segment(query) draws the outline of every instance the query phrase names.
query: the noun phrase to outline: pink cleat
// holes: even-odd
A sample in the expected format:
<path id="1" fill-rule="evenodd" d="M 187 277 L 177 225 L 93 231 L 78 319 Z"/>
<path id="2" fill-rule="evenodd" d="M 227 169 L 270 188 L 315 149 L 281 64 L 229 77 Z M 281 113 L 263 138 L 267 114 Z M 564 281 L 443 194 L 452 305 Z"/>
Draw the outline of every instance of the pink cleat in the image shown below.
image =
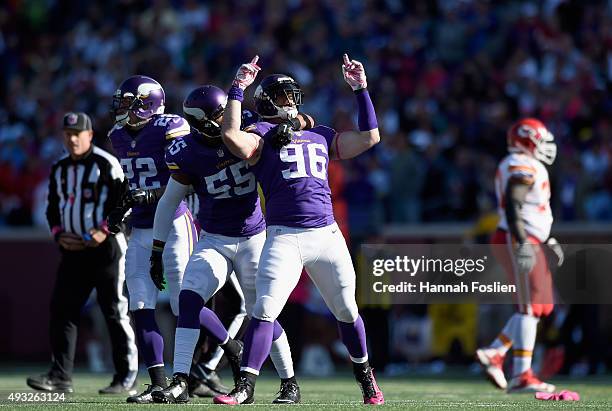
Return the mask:
<path id="1" fill-rule="evenodd" d="M 363 394 L 363 400 L 364 404 L 369 405 L 380 405 L 384 404 L 384 397 L 382 392 L 378 386 L 375 379 L 372 368 L 368 366 L 362 370 L 358 371 L 355 376 Z"/>
<path id="2" fill-rule="evenodd" d="M 504 356 L 498 353 L 497 350 L 489 348 L 481 348 L 476 351 L 476 358 L 485 371 L 487 377 L 495 387 L 502 389 L 506 389 L 508 384 L 503 371 Z"/>
<path id="3" fill-rule="evenodd" d="M 213 398 L 213 402 L 216 404 L 233 405 L 239 405 L 238 401 L 234 398 L 228 395 L 218 395 Z"/>
<path id="4" fill-rule="evenodd" d="M 231 405 L 250 404 L 254 402 L 254 385 L 248 381 L 247 377 L 240 377 L 235 387 L 229 394 L 216 396 L 212 399 L 215 404 Z"/>

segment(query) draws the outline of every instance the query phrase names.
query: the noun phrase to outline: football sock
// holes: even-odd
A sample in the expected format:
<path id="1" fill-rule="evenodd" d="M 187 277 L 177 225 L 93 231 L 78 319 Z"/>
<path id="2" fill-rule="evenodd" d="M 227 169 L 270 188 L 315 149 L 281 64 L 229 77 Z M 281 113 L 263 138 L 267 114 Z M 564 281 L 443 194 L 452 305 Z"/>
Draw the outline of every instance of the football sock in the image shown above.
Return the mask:
<path id="1" fill-rule="evenodd" d="M 194 348 L 198 340 L 200 332 L 199 328 L 191 328 L 177 327 L 175 335 L 174 360 L 174 373 L 180 373 L 189 374 L 191 369 Z"/>
<path id="2" fill-rule="evenodd" d="M 199 331 L 200 323 L 199 314 L 204 305 L 204 302 L 200 295 L 190 290 L 182 290 L 179 295 L 179 314 L 177 322 L 177 327 L 195 329 Z"/>
<path id="3" fill-rule="evenodd" d="M 274 323 L 260 320 L 256 318 L 252 318 L 246 331 L 244 338 L 244 351 L 242 359 L 241 370 L 251 374 L 258 375 L 261 368 L 265 360 L 268 356 L 270 352 L 274 330 Z"/>
<path id="4" fill-rule="evenodd" d="M 289 343 L 286 334 L 279 323 L 275 320 L 274 325 L 273 339 L 270 353 L 270 357 L 280 378 L 283 379 L 288 379 L 294 376 L 293 363 Z"/>
<path id="5" fill-rule="evenodd" d="M 340 334 L 342 340 L 349 352 L 351 360 L 355 363 L 365 363 L 368 359 L 365 328 L 361 315 L 360 317 L 359 315 L 354 323 L 347 323 L 338 321 L 338 327 Z"/>
<path id="6" fill-rule="evenodd" d="M 538 318 L 530 315 L 522 314 L 517 314 L 517 320 L 514 332 L 513 367 L 513 375 L 516 376 L 528 370 L 531 366 L 532 357 L 536 339 Z"/>
<path id="7" fill-rule="evenodd" d="M 157 365 L 148 368 L 148 372 L 151 380 L 151 384 L 159 386 L 163 388 L 167 386 L 165 370 L 163 365 Z"/>
<path id="8" fill-rule="evenodd" d="M 505 355 L 506 353 L 512 345 L 512 339 L 511 339 L 514 334 L 515 325 L 517 324 L 519 314 L 514 314 L 506 323 L 506 324 L 500 333 L 490 346 L 490 348 L 496 349 L 501 355 Z"/>
<path id="9" fill-rule="evenodd" d="M 143 356 L 147 368 L 164 365 L 163 359 L 164 343 L 163 339 L 155 319 L 155 311 L 151 308 L 132 311 L 140 350 Z"/>
<path id="10" fill-rule="evenodd" d="M 211 310 L 204 306 L 199 313 L 200 324 L 206 329 L 208 334 L 213 340 L 216 344 L 222 345 L 226 343 L 230 338 L 229 334 L 221 322 L 216 314 Z"/>
<path id="11" fill-rule="evenodd" d="M 182 290 L 179 295 L 179 314 L 175 336 L 174 359 L 174 372 L 189 374 L 191 367 L 194 351 L 200 336 L 200 323 L 199 314 L 205 304 L 200 295 L 190 290 Z"/>

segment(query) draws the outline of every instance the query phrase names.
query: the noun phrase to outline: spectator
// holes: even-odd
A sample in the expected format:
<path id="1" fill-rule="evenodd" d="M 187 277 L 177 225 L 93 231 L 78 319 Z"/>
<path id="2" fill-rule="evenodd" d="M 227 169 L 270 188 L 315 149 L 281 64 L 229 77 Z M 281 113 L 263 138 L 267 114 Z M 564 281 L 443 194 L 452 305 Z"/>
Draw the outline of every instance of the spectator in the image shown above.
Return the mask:
<path id="1" fill-rule="evenodd" d="M 363 236 L 382 222 L 472 220 L 480 214 L 472 199 L 485 196 L 490 189 L 483 181 L 480 164 L 495 163 L 504 153 L 505 128 L 520 115 L 541 117 L 560 142 L 559 165 L 579 157 L 580 163 L 551 173 L 561 190 L 554 190 L 554 203 L 564 208 L 558 219 L 611 219 L 612 186 L 609 182 L 611 137 L 609 115 L 612 105 L 611 2 L 535 1 L 492 3 L 484 1 L 336 2 L 321 0 L 282 2 L 250 1 L 237 12 L 232 3 L 156 0 L 122 0 L 119 8 L 110 3 L 80 3 L 66 12 L 58 2 L 9 2 L 0 6 L 0 171 L 0 225 L 32 224 L 33 189 L 44 180 L 44 171 L 56 157 L 49 130 L 57 129 L 58 112 L 74 108 L 94 114 L 94 120 L 103 133 L 113 126 L 107 115 L 110 98 L 119 80 L 131 74 L 147 74 L 160 79 L 168 93 L 167 112 L 177 112 L 186 90 L 199 83 L 227 84 L 237 65 L 257 52 L 271 70 L 290 69 L 305 89 L 320 91 L 308 99 L 307 108 L 319 123 L 331 123 L 338 129 L 350 127 L 352 100 L 336 76 L 336 59 L 344 50 L 357 57 L 368 67 L 384 140 L 370 156 L 344 165 L 346 199 L 352 236 Z M 573 198 L 583 198 L 593 206 L 583 210 L 572 204 Z M 405 138 L 422 151 L 405 146 Z M 102 138 L 96 143 L 108 147 Z"/>

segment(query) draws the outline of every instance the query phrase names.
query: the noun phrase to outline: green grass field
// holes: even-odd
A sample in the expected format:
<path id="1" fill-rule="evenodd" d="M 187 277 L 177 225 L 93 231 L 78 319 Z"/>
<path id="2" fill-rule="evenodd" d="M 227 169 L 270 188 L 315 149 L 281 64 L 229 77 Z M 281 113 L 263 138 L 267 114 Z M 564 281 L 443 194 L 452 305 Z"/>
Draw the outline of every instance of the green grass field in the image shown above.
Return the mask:
<path id="1" fill-rule="evenodd" d="M 387 379 L 382 378 L 378 381 L 385 394 L 386 408 L 423 410 L 438 409 L 477 410 L 500 409 L 506 410 L 545 409 L 605 409 L 612 410 L 612 377 L 589 378 L 580 380 L 552 380 L 561 389 L 571 389 L 579 392 L 583 399 L 579 402 L 552 402 L 535 400 L 532 394 L 508 395 L 496 390 L 484 380 L 470 375 L 455 375 L 435 377 L 407 377 Z M 76 392 L 63 404 L 18 404 L 7 403 L 6 397 L 10 391 L 28 391 L 25 381 L 27 373 L 21 372 L 2 372 L 0 379 L 0 392 L 3 396 L 0 406 L 6 409 L 44 409 L 52 407 L 56 409 L 91 410 L 107 410 L 158 407 L 172 407 L 197 408 L 222 407 L 213 405 L 211 398 L 196 399 L 186 405 L 127 405 L 123 396 L 99 396 L 96 391 L 109 382 L 110 376 L 76 373 L 74 380 Z M 300 379 L 303 403 L 297 407 L 301 410 L 335 410 L 362 409 L 359 389 L 349 375 L 345 377 L 337 377 L 324 379 Z M 257 386 L 256 404 L 249 407 L 278 409 L 292 406 L 281 406 L 269 404 L 278 388 L 277 380 L 261 378 Z M 140 383 L 147 382 L 141 376 Z"/>

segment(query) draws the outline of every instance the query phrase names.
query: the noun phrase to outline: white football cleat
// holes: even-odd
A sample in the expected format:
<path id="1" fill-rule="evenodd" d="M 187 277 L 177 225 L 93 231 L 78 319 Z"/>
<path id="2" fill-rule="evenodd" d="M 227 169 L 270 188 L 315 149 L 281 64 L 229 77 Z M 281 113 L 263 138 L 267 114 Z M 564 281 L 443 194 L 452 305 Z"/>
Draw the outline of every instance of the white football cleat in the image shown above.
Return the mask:
<path id="1" fill-rule="evenodd" d="M 542 381 L 534 375 L 532 369 L 528 369 L 528 370 L 511 379 L 507 389 L 508 393 L 542 392 L 551 393 L 555 391 L 555 386 Z"/>
<path id="2" fill-rule="evenodd" d="M 476 358 L 477 360 L 483 368 L 487 377 L 495 387 L 503 390 L 507 388 L 508 384 L 503 371 L 503 365 L 505 356 L 500 354 L 497 350 L 490 348 L 481 348 L 476 351 Z"/>

